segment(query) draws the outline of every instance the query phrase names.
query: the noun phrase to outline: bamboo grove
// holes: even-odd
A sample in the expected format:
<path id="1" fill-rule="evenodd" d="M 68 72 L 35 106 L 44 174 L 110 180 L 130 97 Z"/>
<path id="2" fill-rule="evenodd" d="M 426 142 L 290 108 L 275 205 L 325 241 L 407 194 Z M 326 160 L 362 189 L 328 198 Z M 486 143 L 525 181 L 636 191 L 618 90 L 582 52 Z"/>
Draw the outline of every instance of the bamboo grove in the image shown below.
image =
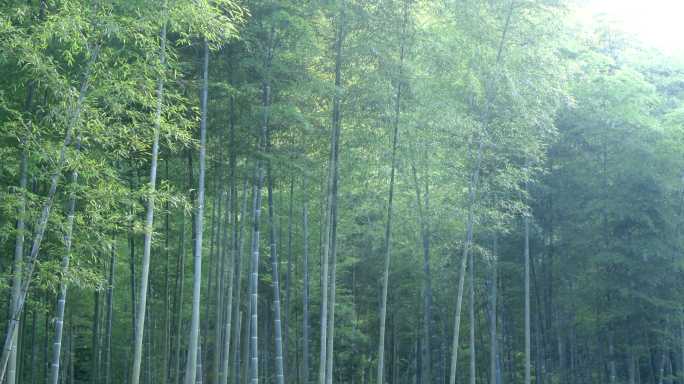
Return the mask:
<path id="1" fill-rule="evenodd" d="M 0 381 L 10 384 L 143 383 L 261 383 L 562 384 L 587 383 L 672 384 L 684 381 L 684 65 L 601 22 L 590 28 L 573 21 L 573 4 L 559 0 L 156 0 L 11 0 L 0 2 L 0 318 L 3 346 L 0 362 Z"/>

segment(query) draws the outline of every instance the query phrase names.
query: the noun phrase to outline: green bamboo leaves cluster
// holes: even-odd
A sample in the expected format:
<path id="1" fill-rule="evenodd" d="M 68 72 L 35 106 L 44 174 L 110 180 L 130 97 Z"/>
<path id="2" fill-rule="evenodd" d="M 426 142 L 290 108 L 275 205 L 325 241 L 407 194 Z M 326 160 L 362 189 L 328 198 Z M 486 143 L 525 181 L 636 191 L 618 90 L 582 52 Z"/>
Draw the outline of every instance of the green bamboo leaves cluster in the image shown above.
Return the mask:
<path id="1" fill-rule="evenodd" d="M 572 23 L 573 3 L 540 0 L 392 1 L 199 0 L 131 1 L 32 0 L 3 2 L 0 9 L 0 292 L 2 345 L 0 379 L 8 383 L 241 383 L 516 383 L 663 382 L 684 376 L 681 293 L 684 204 L 684 112 L 684 67 L 601 23 L 580 33 Z"/>

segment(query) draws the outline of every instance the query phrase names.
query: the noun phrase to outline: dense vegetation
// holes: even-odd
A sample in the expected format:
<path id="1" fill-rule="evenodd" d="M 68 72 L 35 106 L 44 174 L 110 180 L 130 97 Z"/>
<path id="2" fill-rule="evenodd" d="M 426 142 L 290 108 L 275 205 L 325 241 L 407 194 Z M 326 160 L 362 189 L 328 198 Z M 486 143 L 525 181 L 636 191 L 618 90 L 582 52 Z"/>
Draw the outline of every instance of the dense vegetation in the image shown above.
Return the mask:
<path id="1" fill-rule="evenodd" d="M 324 0 L 132 0 L 126 1 L 24 0 L 0 2 L 0 318 L 4 334 L 0 374 L 5 383 L 320 383 L 635 383 L 665 384 L 684 381 L 684 65 L 598 22 L 592 29 L 572 23 L 572 5 L 559 0 Z"/>

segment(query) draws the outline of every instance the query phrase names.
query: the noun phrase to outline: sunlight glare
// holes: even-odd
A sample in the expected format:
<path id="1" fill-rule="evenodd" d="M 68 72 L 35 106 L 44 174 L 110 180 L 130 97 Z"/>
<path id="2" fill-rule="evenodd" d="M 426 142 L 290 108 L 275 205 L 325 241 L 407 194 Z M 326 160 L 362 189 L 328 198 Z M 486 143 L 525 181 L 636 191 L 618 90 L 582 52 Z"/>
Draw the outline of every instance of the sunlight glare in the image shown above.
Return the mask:
<path id="1" fill-rule="evenodd" d="M 604 15 L 617 28 L 638 38 L 648 45 L 655 47 L 668 54 L 684 54 L 684 23 L 681 18 L 684 13 L 684 1 L 680 0 L 586 0 L 579 2 L 580 12 L 590 19 L 599 16 Z"/>

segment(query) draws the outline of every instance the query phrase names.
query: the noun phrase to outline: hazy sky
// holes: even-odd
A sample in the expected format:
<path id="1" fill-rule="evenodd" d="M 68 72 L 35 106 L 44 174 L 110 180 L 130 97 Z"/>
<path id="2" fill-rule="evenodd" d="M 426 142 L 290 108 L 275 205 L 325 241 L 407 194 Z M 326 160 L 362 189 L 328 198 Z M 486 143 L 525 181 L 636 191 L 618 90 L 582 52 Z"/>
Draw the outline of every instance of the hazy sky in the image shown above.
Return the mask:
<path id="1" fill-rule="evenodd" d="M 658 48 L 667 53 L 674 54 L 684 53 L 684 0 L 580 0 L 580 12 L 589 19 L 588 15 L 604 13 L 621 29 L 628 33 L 636 35 L 645 42 Z"/>

